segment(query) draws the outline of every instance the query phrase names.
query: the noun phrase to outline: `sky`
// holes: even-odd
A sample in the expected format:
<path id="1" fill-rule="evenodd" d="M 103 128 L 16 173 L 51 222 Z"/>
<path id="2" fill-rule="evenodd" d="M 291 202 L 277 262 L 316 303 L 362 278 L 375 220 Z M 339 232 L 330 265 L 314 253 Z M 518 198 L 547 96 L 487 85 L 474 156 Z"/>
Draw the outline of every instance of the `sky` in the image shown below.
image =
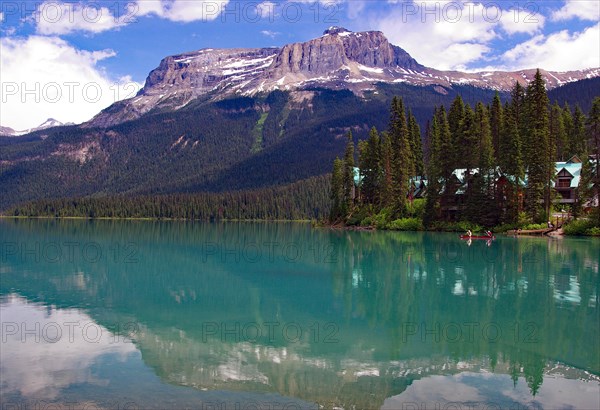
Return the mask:
<path id="1" fill-rule="evenodd" d="M 143 85 L 148 74 L 164 57 L 203 48 L 250 48 L 278 46 L 293 42 L 303 42 L 319 36 L 330 26 L 341 26 L 353 31 L 381 30 L 392 43 L 403 48 L 424 65 L 438 69 L 470 71 L 495 70 L 514 70 L 540 67 L 548 70 L 563 71 L 600 67 L 600 0 L 469 1 L 463 0 L 271 0 L 247 1 L 225 0 L 153 0 L 49 1 L 0 0 L 0 125 L 19 130 L 35 127 L 51 117 L 62 122 L 83 123 L 116 101 L 134 96 Z"/>

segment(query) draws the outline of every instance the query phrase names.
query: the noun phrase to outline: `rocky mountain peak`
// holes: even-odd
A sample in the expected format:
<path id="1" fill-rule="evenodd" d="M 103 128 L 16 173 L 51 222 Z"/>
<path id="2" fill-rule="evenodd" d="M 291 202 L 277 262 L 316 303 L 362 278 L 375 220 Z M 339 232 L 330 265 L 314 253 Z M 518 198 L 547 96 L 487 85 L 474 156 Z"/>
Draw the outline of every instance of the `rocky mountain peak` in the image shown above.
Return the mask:
<path id="1" fill-rule="evenodd" d="M 355 33 L 341 27 L 334 26 L 326 29 L 323 36 L 303 43 L 296 43 L 287 45 L 282 48 L 273 65 L 274 74 L 281 77 L 288 74 L 320 75 L 343 69 L 357 69 L 357 64 L 371 68 L 401 68 L 415 70 L 424 68 L 405 51 L 399 47 L 391 45 L 382 32 L 374 31 Z"/>
<path id="2" fill-rule="evenodd" d="M 329 35 L 329 34 L 333 35 L 343 33 L 351 33 L 351 31 L 345 28 L 337 26 L 332 26 L 325 30 L 323 34 L 324 35 Z"/>
<path id="3" fill-rule="evenodd" d="M 164 110 L 178 110 L 199 97 L 217 100 L 233 95 L 243 95 L 247 96 L 279 90 L 294 92 L 317 87 L 352 90 L 356 95 L 363 95 L 365 90 L 372 90 L 377 83 L 404 83 L 420 86 L 430 85 L 450 87 L 454 84 L 468 85 L 499 90 L 510 90 L 516 81 L 525 82 L 534 76 L 535 70 L 523 70 L 515 72 L 490 72 L 468 73 L 453 71 L 441 71 L 421 65 L 403 49 L 390 43 L 381 31 L 353 32 L 340 26 L 333 26 L 325 30 L 322 36 L 308 41 L 284 45 L 280 48 L 234 49 L 205 49 L 164 58 L 158 67 L 149 74 L 144 87 L 134 98 L 116 103 L 99 114 L 86 125 L 104 127 L 137 118 L 157 108 Z M 544 73 L 549 89 L 577 80 L 600 76 L 600 68 L 562 73 Z"/>
<path id="4" fill-rule="evenodd" d="M 33 132 L 55 127 L 66 125 L 72 125 L 72 123 L 63 123 L 53 118 L 49 118 L 38 126 L 33 128 L 18 131 L 11 128 L 7 127 L 0 126 L 0 136 L 18 136 L 27 134 Z"/>

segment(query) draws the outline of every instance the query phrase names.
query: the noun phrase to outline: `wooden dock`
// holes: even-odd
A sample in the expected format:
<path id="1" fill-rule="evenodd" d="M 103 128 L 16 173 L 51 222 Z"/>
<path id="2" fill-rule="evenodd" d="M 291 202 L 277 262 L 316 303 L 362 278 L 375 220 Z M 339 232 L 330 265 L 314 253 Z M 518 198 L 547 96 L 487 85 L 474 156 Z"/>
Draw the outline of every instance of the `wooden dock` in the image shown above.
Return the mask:
<path id="1" fill-rule="evenodd" d="M 518 236 L 521 235 L 545 235 L 555 230 L 557 228 L 544 228 L 546 229 L 530 230 L 512 230 L 507 232 L 508 235 Z"/>

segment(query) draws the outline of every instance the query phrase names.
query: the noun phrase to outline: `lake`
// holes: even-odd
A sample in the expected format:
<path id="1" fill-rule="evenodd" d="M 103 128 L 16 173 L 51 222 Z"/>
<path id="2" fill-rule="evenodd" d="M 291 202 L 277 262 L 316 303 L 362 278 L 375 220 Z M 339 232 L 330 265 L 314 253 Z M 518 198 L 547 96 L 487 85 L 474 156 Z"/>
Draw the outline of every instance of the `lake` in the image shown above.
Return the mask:
<path id="1" fill-rule="evenodd" d="M 99 409 L 193 408 L 221 410 L 322 408 L 449 409 L 477 409 L 600 408 L 600 239 L 498 237 L 496 241 L 461 241 L 456 234 L 334 231 L 297 223 L 199 223 L 132 221 L 0 220 L 0 307 L 2 331 L 0 370 L 1 409 Z"/>

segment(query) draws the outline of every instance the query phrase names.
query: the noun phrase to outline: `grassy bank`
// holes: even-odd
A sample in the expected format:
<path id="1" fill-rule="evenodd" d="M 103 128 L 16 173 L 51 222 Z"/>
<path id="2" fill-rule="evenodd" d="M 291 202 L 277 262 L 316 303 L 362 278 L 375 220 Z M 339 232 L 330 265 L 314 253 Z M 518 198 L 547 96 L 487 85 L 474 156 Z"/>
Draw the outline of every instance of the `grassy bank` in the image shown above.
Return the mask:
<path id="1" fill-rule="evenodd" d="M 524 213 L 520 214 L 518 222 L 493 226 L 482 226 L 469 221 L 434 221 L 427 225 L 423 220 L 425 200 L 416 200 L 407 208 L 407 217 L 399 219 L 393 219 L 391 210 L 384 209 L 375 214 L 368 207 L 358 208 L 344 221 L 335 222 L 335 227 L 345 227 L 349 229 L 369 229 L 400 231 L 460 232 L 469 230 L 475 234 L 482 233 L 489 230 L 497 234 L 504 233 L 515 230 L 541 230 L 547 228 L 546 222 L 537 224 L 528 219 Z M 563 230 L 564 235 L 577 236 L 600 236 L 600 223 L 594 222 L 599 220 L 594 214 L 589 217 L 576 220 L 564 225 Z"/>

